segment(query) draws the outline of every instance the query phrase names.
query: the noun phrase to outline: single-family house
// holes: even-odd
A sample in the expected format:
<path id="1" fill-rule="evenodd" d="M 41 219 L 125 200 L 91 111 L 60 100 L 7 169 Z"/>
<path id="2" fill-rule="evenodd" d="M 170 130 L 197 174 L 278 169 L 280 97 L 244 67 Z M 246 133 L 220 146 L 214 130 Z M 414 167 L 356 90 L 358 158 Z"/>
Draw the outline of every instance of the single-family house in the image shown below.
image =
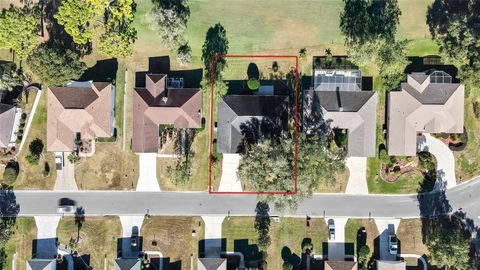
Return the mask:
<path id="1" fill-rule="evenodd" d="M 417 147 L 417 134 L 422 132 L 431 133 L 463 133 L 464 123 L 464 85 L 457 83 L 452 83 L 452 77 L 444 71 L 434 70 L 430 70 L 425 72 L 415 72 L 407 75 L 406 82 L 402 83 L 399 90 L 389 92 L 387 104 L 388 110 L 387 121 L 388 135 L 387 142 L 389 155 L 406 156 L 412 156 L 416 155 Z"/>
<path id="2" fill-rule="evenodd" d="M 57 263 L 56 259 L 33 259 L 26 262 L 26 269 L 29 270 L 56 270 Z"/>
<path id="3" fill-rule="evenodd" d="M 405 270 L 406 268 L 406 262 L 402 261 L 385 261 L 377 260 L 376 262 L 377 270 Z"/>
<path id="4" fill-rule="evenodd" d="M 7 149 L 11 148 L 15 146 L 21 115 L 21 112 L 16 106 L 0 103 L 0 149 Z"/>
<path id="5" fill-rule="evenodd" d="M 226 270 L 227 268 L 227 259 L 223 258 L 199 258 L 197 264 L 197 269 L 200 270 Z"/>
<path id="6" fill-rule="evenodd" d="M 324 269 L 327 270 L 357 270 L 358 268 L 358 266 L 357 262 L 351 261 L 325 261 L 324 264 Z"/>
<path id="7" fill-rule="evenodd" d="M 47 92 L 47 147 L 48 151 L 63 152 L 69 152 L 76 149 L 76 142 L 79 140 L 90 140 L 94 141 L 96 137 L 112 137 L 114 130 L 113 126 L 114 118 L 114 88 L 111 83 L 86 81 L 88 82 L 72 82 L 65 87 L 50 87 Z"/>
<path id="8" fill-rule="evenodd" d="M 303 129 L 306 134 L 321 134 L 322 130 L 325 126 L 325 123 L 329 123 L 331 128 L 347 130 L 347 156 L 368 157 L 375 156 L 376 140 L 376 111 L 378 100 L 378 96 L 376 92 L 362 90 L 362 76 L 360 70 L 354 69 L 337 70 L 333 69 L 315 69 L 313 77 L 313 87 L 304 91 L 303 108 Z"/>
<path id="9" fill-rule="evenodd" d="M 168 78 L 166 74 L 147 74 L 146 77 L 145 87 L 135 87 L 133 94 L 133 121 L 132 150 L 135 152 L 144 153 L 148 152 L 155 153 L 158 151 L 159 143 L 159 125 L 171 125 L 178 129 L 185 128 L 201 128 L 201 118 L 202 96 L 199 88 L 183 88 L 183 81 L 175 78 Z"/>
<path id="10" fill-rule="evenodd" d="M 114 270 L 138 270 L 142 269 L 141 264 L 141 260 L 138 258 L 116 258 L 114 264 Z"/>
<path id="11" fill-rule="evenodd" d="M 280 135 L 288 130 L 288 96 L 276 95 L 226 95 L 218 105 L 217 151 L 221 153 L 242 153 L 245 141 L 254 142 L 263 137 L 271 137 Z"/>

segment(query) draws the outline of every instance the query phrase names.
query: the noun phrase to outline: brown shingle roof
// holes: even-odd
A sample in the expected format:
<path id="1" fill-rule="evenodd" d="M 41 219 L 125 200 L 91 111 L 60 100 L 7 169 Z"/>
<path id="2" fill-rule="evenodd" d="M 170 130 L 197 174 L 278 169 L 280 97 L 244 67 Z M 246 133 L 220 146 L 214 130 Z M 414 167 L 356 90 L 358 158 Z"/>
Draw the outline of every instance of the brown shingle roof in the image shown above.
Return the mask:
<path id="1" fill-rule="evenodd" d="M 74 83 L 67 87 L 53 87 L 48 89 L 47 94 L 47 147 L 48 151 L 72 151 L 75 133 L 80 132 L 82 138 L 93 139 L 96 137 L 107 137 L 111 135 L 112 128 L 112 111 L 113 107 L 112 100 L 112 85 L 109 83 L 94 83 L 88 84 L 88 82 L 79 84 Z M 89 85 L 89 87 L 84 86 Z"/>
<path id="2" fill-rule="evenodd" d="M 200 113 L 202 101 L 200 89 L 192 88 L 167 88 L 165 83 L 167 78 L 165 74 L 146 74 L 146 87 L 134 88 L 133 101 L 133 123 L 132 148 L 134 152 L 157 152 L 158 148 L 159 125 L 173 125 L 177 128 L 199 128 L 201 125 L 201 117 Z"/>

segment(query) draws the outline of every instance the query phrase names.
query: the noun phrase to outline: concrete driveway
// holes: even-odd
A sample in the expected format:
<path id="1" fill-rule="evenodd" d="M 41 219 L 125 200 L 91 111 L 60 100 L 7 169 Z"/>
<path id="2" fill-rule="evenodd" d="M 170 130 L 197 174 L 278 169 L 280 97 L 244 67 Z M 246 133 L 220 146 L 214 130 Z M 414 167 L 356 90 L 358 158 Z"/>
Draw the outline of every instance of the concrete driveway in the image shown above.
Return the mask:
<path id="1" fill-rule="evenodd" d="M 141 233 L 141 228 L 143 223 L 144 217 L 145 216 L 141 215 L 136 216 L 119 216 L 121 222 L 122 228 L 122 236 L 121 240 L 122 248 L 122 258 L 138 258 L 140 251 L 140 247 L 136 248 L 137 249 L 132 248 L 131 243 L 132 230 L 135 225 L 138 229 L 138 233 L 140 237 Z"/>
<path id="2" fill-rule="evenodd" d="M 437 180 L 435 184 L 435 189 L 440 190 L 445 188 L 449 189 L 457 185 L 456 181 L 455 172 L 455 160 L 452 151 L 440 140 L 434 137 L 427 133 L 422 134 L 424 135 L 417 137 L 417 151 L 427 151 L 433 155 L 434 155 L 437 161 Z"/>
<path id="3" fill-rule="evenodd" d="M 388 261 L 392 261 L 396 260 L 396 255 L 390 254 L 389 250 L 388 237 L 392 234 L 396 234 L 400 221 L 400 219 L 375 219 L 375 223 L 380 234 L 379 237 L 379 250 L 380 260 Z"/>
<path id="4" fill-rule="evenodd" d="M 239 154 L 223 154 L 222 167 L 222 172 L 221 179 L 219 187 L 219 191 L 233 191 L 242 192 L 242 186 L 237 174 L 237 170 L 239 165 L 240 158 L 241 158 Z"/>
<path id="5" fill-rule="evenodd" d="M 138 182 L 136 188 L 137 191 L 160 191 L 160 187 L 157 178 L 157 172 L 156 174 L 157 167 L 157 153 L 139 153 L 139 177 Z"/>
<path id="6" fill-rule="evenodd" d="M 368 194 L 368 188 L 366 176 L 367 164 L 367 157 L 348 157 L 346 160 L 346 165 L 349 171 L 349 177 L 345 193 L 350 194 Z"/>
<path id="7" fill-rule="evenodd" d="M 78 187 L 75 180 L 75 165 L 68 161 L 68 155 L 70 155 L 70 152 L 65 152 L 63 153 L 55 153 L 57 154 L 61 154 L 63 157 L 63 166 L 61 170 L 57 170 L 57 176 L 56 181 L 54 186 L 54 190 L 63 191 L 77 191 Z"/>
<path id="8" fill-rule="evenodd" d="M 345 226 L 348 220 L 347 218 L 332 218 L 335 226 L 335 240 L 328 240 L 328 260 L 336 260 L 343 261 L 345 258 Z M 327 231 L 330 218 L 324 218 L 327 225 Z"/>
<path id="9" fill-rule="evenodd" d="M 205 226 L 205 257 L 219 257 L 222 250 L 222 224 L 225 216 L 221 215 L 213 215 L 211 216 L 202 216 Z"/>
<path id="10" fill-rule="evenodd" d="M 55 257 L 57 253 L 57 247 L 56 243 L 57 233 L 57 229 L 61 216 L 57 215 L 50 215 L 48 216 L 34 216 L 35 221 L 37 229 L 36 248 L 36 254 L 35 258 L 42 259 L 50 259 Z"/>

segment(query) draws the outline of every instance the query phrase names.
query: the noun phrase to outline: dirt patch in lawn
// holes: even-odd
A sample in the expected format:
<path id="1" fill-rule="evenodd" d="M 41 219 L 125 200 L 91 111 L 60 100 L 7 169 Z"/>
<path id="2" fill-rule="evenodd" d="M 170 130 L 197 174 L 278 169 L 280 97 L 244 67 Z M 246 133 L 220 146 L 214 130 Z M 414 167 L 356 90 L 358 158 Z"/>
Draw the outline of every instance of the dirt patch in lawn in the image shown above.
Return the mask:
<path id="1" fill-rule="evenodd" d="M 107 216 L 105 217 L 86 217 L 84 222 L 80 230 L 80 240 L 76 249 L 80 256 L 86 255 L 89 256 L 90 264 L 94 269 L 104 269 L 104 258 L 107 258 L 107 269 L 113 269 L 114 260 L 117 256 L 117 240 L 122 234 L 122 230 L 120 221 L 118 217 Z M 67 218 L 62 218 L 57 229 L 57 235 L 59 243 L 64 246 L 69 244 L 70 239 L 77 239 L 77 227 L 73 217 L 69 217 Z"/>
<path id="2" fill-rule="evenodd" d="M 199 217 L 151 217 L 145 220 L 141 229 L 141 234 L 143 238 L 143 247 L 145 251 L 158 251 L 162 252 L 163 256 L 170 258 L 170 269 L 174 270 L 187 269 L 191 269 L 190 260 L 192 254 L 195 268 L 198 256 L 199 241 L 204 239 L 204 227 L 203 220 Z M 195 229 L 195 235 L 191 234 Z"/>
<path id="3" fill-rule="evenodd" d="M 342 172 L 338 172 L 336 175 L 335 183 L 334 184 L 330 184 L 322 182 L 314 191 L 314 192 L 325 193 L 343 193 L 345 192 L 349 177 L 349 171 L 347 167 L 344 168 L 346 169 Z"/>
<path id="4" fill-rule="evenodd" d="M 85 190 L 104 190 L 108 189 L 125 190 L 135 189 L 139 174 L 138 165 L 138 156 L 128 150 L 122 152 L 120 140 L 116 143 L 96 143 L 96 153 L 91 157 L 83 158 L 75 167 L 75 176 L 78 187 Z"/>

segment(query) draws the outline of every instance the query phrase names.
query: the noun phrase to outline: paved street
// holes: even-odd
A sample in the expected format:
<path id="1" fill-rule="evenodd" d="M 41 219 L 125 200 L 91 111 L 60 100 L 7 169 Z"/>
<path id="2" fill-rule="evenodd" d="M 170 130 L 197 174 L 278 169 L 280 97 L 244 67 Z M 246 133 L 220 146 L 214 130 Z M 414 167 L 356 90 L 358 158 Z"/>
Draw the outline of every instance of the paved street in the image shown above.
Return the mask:
<path id="1" fill-rule="evenodd" d="M 90 191 L 68 192 L 46 191 L 15 191 L 16 199 L 20 206 L 20 216 L 27 216 L 56 214 L 57 199 L 65 197 L 75 200 L 78 206 L 82 206 L 85 210 L 85 215 L 144 215 L 148 208 L 151 215 L 193 216 L 216 215 L 227 215 L 229 210 L 231 215 L 255 215 L 256 195 L 232 194 L 210 194 L 203 192 L 144 192 L 122 191 Z M 420 216 L 419 204 L 416 195 L 359 195 L 337 194 L 315 194 L 312 199 L 308 200 L 301 205 L 296 213 L 285 213 L 286 216 L 302 216 L 309 215 L 313 217 L 360 217 L 364 218 L 373 217 L 399 217 L 407 218 Z M 463 208 L 467 215 L 475 221 L 480 214 L 480 177 L 466 184 L 459 185 L 447 191 L 446 197 L 453 211 Z M 431 194 L 425 194 L 426 200 L 434 196 Z"/>

